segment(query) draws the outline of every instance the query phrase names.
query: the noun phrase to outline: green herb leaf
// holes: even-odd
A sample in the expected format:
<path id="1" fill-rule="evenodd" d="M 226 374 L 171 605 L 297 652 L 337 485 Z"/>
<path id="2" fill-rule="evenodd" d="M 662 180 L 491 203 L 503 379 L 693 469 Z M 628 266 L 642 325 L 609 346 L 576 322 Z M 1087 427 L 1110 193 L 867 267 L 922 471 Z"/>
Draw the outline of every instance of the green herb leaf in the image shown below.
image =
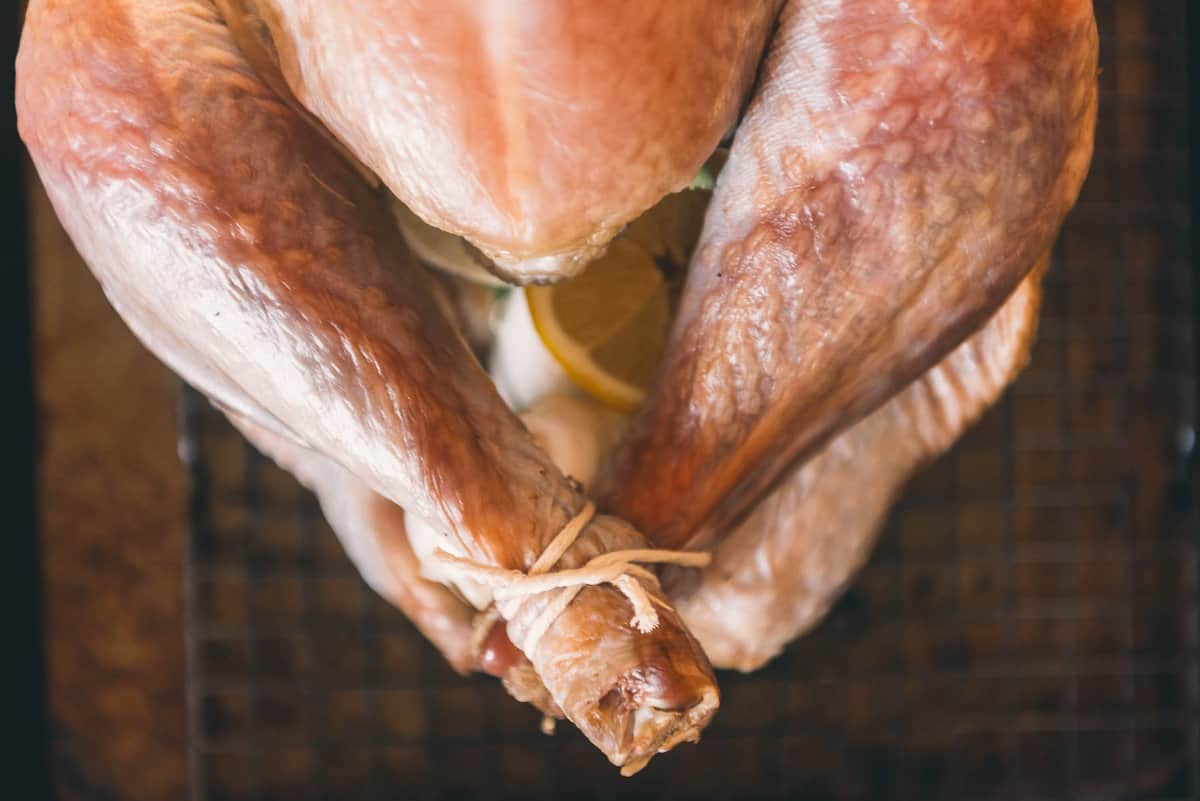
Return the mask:
<path id="1" fill-rule="evenodd" d="M 701 168 L 699 173 L 693 180 L 688 188 L 710 191 L 714 189 L 715 185 L 715 177 L 707 165 Z"/>

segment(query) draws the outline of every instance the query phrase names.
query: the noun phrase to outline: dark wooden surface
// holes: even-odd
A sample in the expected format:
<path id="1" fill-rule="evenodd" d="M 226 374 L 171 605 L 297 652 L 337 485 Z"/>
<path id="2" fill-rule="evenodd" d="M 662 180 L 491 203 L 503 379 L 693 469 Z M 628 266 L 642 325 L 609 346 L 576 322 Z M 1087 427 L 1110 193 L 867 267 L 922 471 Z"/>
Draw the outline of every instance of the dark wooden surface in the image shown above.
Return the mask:
<path id="1" fill-rule="evenodd" d="M 4 464 L 6 546 L 2 580 L 8 621 L 5 660 L 9 678 L 4 687 L 5 711 L 0 717 L 0 772 L 14 797 L 38 801 L 49 796 L 45 725 L 45 677 L 41 631 L 41 575 L 36 520 L 33 462 L 35 457 L 32 355 L 26 195 L 23 177 L 23 148 L 16 131 L 15 106 L 0 103 L 0 220 L 0 251 L 8 258 L 0 277 L 0 300 L 3 304 L 0 364 L 5 365 L 5 446 L 0 454 Z M 17 47 L 17 26 L 0 27 L 0 59 L 10 64 Z M 11 97 L 15 88 L 11 71 L 0 72 L 0 97 Z"/>
<path id="2" fill-rule="evenodd" d="M 172 375 L 140 346 L 117 317 L 66 236 L 35 179 L 29 187 L 37 407 L 39 426 L 38 510 L 44 578 L 44 630 L 51 769 L 60 799 L 139 801 L 183 798 L 186 782 L 182 563 L 187 485 L 176 452 L 176 383 Z"/>

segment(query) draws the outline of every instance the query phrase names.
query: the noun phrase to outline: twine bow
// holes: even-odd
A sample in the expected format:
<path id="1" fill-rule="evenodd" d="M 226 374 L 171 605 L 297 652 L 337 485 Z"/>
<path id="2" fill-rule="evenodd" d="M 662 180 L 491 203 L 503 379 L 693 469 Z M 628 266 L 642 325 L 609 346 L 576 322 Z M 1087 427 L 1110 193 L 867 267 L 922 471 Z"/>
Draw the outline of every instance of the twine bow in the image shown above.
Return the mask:
<path id="1" fill-rule="evenodd" d="M 450 580 L 467 579 L 491 588 L 496 605 L 502 616 L 508 619 L 522 601 L 534 595 L 558 591 L 529 627 L 525 640 L 528 647 L 521 649 L 527 654 L 584 587 L 608 584 L 620 591 L 634 608 L 630 623 L 640 632 L 647 633 L 658 627 L 659 619 L 655 604 L 666 605 L 647 590 L 642 581 L 657 587 L 657 577 L 640 564 L 674 564 L 687 567 L 704 567 L 712 560 L 708 553 L 655 549 L 624 549 L 596 556 L 581 567 L 559 570 L 552 569 L 574 543 L 595 514 L 595 505 L 589 500 L 580 512 L 564 527 L 527 571 L 512 570 L 484 564 L 437 549 L 432 556 L 447 570 Z"/>

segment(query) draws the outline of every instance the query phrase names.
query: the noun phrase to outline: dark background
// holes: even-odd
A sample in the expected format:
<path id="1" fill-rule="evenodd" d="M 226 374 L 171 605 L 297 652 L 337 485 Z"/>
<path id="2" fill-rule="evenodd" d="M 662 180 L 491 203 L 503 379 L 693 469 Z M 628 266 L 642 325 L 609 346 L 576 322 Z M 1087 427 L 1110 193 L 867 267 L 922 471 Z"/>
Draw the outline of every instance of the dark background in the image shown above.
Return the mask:
<path id="1" fill-rule="evenodd" d="M 0 93 L 0 135 L 3 146 L 2 172 L 3 216 L 0 225 L 0 252 L 4 259 L 0 297 L 4 302 L 2 335 L 7 389 L 3 406 L 8 430 L 3 446 L 7 559 L 6 605 L 13 613 L 14 627 L 9 631 L 10 643 L 2 649 L 14 678 L 6 683 L 11 702 L 0 723 L 4 728 L 3 760 L 12 762 L 4 774 L 12 777 L 13 798 L 39 799 L 50 797 L 46 757 L 45 692 L 40 615 L 41 580 L 35 512 L 35 418 L 33 392 L 29 273 L 23 148 L 17 136 L 12 65 L 17 49 L 19 30 L 16 4 L 1 4 L 5 10 L 0 55 L 4 67 Z"/>

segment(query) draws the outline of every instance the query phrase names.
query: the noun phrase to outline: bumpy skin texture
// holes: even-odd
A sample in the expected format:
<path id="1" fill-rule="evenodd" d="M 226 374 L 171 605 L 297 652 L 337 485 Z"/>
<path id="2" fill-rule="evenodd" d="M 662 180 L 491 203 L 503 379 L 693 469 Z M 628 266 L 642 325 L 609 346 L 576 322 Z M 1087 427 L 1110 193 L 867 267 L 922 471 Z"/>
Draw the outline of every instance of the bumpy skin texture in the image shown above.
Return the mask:
<path id="1" fill-rule="evenodd" d="M 713 561 L 690 590 L 691 576 L 680 576 L 672 600 L 716 667 L 755 671 L 822 618 L 866 559 L 896 495 L 917 467 L 945 451 L 994 402 L 1026 363 L 1035 333 L 1045 259 L 986 325 L 912 385 L 836 438 L 784 480 L 714 550 Z"/>
<path id="2" fill-rule="evenodd" d="M 758 88 L 718 183 L 665 358 L 646 403 L 597 487 L 600 506 L 632 522 L 660 547 L 709 543 L 754 506 L 790 464 L 815 452 L 829 437 L 867 414 L 938 361 L 994 312 L 1051 243 L 1076 197 L 1090 161 L 1096 110 L 1097 35 L 1089 0 L 809 0 L 785 6 Z"/>
<path id="3" fill-rule="evenodd" d="M 467 237 L 520 283 L 577 273 L 623 226 L 666 194 L 686 186 L 734 122 L 758 63 L 779 0 L 605 0 L 404 0 L 350 0 L 223 0 L 240 4 L 269 29 L 284 75 L 294 94 L 369 166 L 407 206 L 436 227 Z"/>
<path id="4" fill-rule="evenodd" d="M 211 2 L 203 0 L 33 0 L 17 63 L 17 104 L 22 134 L 59 217 L 122 317 L 153 352 L 225 408 L 256 425 L 334 459 L 379 494 L 443 528 L 447 548 L 499 567 L 526 569 L 584 502 L 580 492 L 562 475 L 500 399 L 488 378 L 433 302 L 382 201 L 321 137 L 261 82 L 241 57 Z M 521 642 L 544 599 L 535 595 L 509 619 L 509 632 L 526 653 L 560 707 L 618 764 L 641 764 L 665 744 L 696 735 L 716 708 L 716 687 L 706 658 L 668 607 L 658 630 L 641 635 L 628 624 L 632 610 L 621 594 L 604 586 L 583 591 L 536 645 Z M 640 534 L 616 518 L 598 517 L 560 563 L 569 568 L 599 551 L 645 546 Z M 632 698 L 638 703 L 603 706 L 612 692 Z M 582 681 L 577 666 L 590 660 L 592 682 Z"/>

